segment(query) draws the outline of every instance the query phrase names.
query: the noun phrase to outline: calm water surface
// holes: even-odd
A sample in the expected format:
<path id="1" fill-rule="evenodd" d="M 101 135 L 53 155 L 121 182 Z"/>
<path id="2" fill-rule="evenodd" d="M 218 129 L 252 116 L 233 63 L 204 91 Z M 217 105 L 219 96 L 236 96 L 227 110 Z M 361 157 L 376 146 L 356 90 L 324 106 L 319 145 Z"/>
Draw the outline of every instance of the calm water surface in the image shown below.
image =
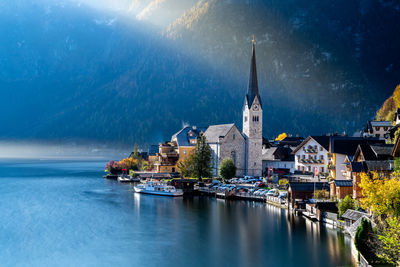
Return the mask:
<path id="1" fill-rule="evenodd" d="M 204 198 L 170 198 L 135 194 L 130 190 L 130 186 L 102 179 L 104 162 L 32 161 L 0 161 L 0 266 L 209 266 L 351 266 L 350 239 L 337 231 L 300 218 L 288 215 L 285 211 L 265 204 L 240 201 L 234 202 Z"/>

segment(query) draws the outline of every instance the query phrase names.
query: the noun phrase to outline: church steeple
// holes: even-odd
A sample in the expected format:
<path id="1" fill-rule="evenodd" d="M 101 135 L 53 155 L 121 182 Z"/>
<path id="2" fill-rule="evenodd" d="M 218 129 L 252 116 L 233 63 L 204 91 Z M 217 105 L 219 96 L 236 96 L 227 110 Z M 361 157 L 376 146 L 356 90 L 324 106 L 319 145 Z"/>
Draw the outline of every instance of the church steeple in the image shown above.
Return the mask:
<path id="1" fill-rule="evenodd" d="M 261 106 L 261 98 L 259 95 L 258 85 L 257 72 L 256 64 L 255 47 L 255 39 L 253 34 L 252 47 L 252 55 L 250 69 L 250 73 L 248 87 L 246 97 L 248 107 L 250 108 L 256 96 L 258 96 L 259 101 Z"/>

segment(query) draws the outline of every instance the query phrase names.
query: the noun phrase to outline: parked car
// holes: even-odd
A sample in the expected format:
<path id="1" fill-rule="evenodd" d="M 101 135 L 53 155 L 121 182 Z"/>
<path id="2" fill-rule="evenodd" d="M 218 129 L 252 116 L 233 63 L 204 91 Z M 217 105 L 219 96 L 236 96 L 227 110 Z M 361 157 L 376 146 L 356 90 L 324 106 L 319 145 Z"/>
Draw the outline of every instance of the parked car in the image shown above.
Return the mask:
<path id="1" fill-rule="evenodd" d="M 230 183 L 235 184 L 239 182 L 239 179 L 237 178 L 232 178 L 230 181 Z"/>
<path id="2" fill-rule="evenodd" d="M 263 189 L 260 189 L 258 190 L 253 194 L 259 196 L 265 193 L 267 190 Z"/>
<path id="3" fill-rule="evenodd" d="M 264 183 L 260 181 L 257 182 L 253 184 L 255 185 L 253 186 L 258 187 L 263 187 L 264 185 Z"/>
<path id="4" fill-rule="evenodd" d="M 287 192 L 284 192 L 280 194 L 279 197 L 279 198 L 284 199 L 288 198 L 287 197 Z"/>
<path id="5" fill-rule="evenodd" d="M 269 196 L 279 196 L 279 190 L 275 189 L 272 189 L 268 191 L 266 195 Z"/>

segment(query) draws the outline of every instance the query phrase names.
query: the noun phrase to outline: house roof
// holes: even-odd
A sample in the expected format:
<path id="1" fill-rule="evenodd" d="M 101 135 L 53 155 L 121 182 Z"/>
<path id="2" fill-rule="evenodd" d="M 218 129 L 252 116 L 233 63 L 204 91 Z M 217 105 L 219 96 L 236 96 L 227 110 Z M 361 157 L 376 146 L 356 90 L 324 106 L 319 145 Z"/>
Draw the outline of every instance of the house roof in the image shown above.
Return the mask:
<path id="1" fill-rule="evenodd" d="M 205 127 L 188 126 L 183 128 L 172 136 L 171 140 L 176 140 L 178 146 L 193 146 L 196 144 L 191 143 L 191 140 L 196 139 L 200 136 L 200 134 L 205 132 L 208 129 Z"/>
<path id="2" fill-rule="evenodd" d="M 391 121 L 372 121 L 370 122 L 373 127 L 377 127 L 375 126 L 382 127 L 391 127 L 392 125 Z"/>
<path id="3" fill-rule="evenodd" d="M 354 159 L 355 158 L 357 158 L 361 153 L 365 161 L 372 160 L 392 160 L 393 146 L 392 144 L 376 144 L 362 143 L 364 144 L 359 144 L 359 145 L 356 151 Z"/>
<path id="4" fill-rule="evenodd" d="M 350 209 L 348 209 L 342 216 L 342 218 L 356 221 L 360 218 L 366 215 L 369 215 L 366 213 Z"/>
<path id="5" fill-rule="evenodd" d="M 330 150 L 328 150 L 332 153 L 342 154 L 346 155 L 353 156 L 357 150 L 359 144 L 376 143 L 380 144 L 384 144 L 385 140 L 380 140 L 377 138 L 373 138 L 353 137 L 335 136 L 331 136 L 330 141 Z"/>
<path id="6" fill-rule="evenodd" d="M 353 185 L 353 184 L 352 180 L 334 180 L 335 185 L 338 187 L 352 187 Z"/>
<path id="7" fill-rule="evenodd" d="M 292 153 L 294 154 L 295 153 L 298 151 L 312 139 L 314 140 L 325 149 L 328 151 L 329 151 L 329 140 L 330 136 L 310 136 L 306 138 L 301 144 L 296 147 Z"/>
<path id="8" fill-rule="evenodd" d="M 291 182 L 290 184 L 289 182 L 289 187 L 292 192 L 312 192 L 315 190 L 329 190 L 329 184 L 324 182 Z"/>
<path id="9" fill-rule="evenodd" d="M 228 133 L 233 127 L 237 127 L 233 123 L 231 124 L 212 125 L 208 127 L 204 134 L 206 138 L 207 142 L 212 143 L 219 143 L 219 139 L 225 137 Z"/>
<path id="10" fill-rule="evenodd" d="M 365 166 L 368 171 L 392 171 L 394 167 L 394 161 L 392 160 L 380 160 L 378 161 L 366 161 L 364 162 Z"/>
<path id="11" fill-rule="evenodd" d="M 279 148 L 277 147 L 271 147 L 269 148 L 264 150 L 264 153 L 262 155 L 262 160 L 269 160 L 267 161 L 275 160 L 274 152 L 275 154 L 275 151 Z"/>

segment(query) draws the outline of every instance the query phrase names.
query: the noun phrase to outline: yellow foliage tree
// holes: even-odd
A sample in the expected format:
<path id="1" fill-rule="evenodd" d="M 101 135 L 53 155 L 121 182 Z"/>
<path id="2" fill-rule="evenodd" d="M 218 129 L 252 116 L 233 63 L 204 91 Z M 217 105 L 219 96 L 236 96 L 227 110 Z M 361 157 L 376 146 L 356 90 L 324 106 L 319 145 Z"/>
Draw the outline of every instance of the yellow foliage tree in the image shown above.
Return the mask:
<path id="1" fill-rule="evenodd" d="M 393 121 L 394 119 L 394 115 L 395 113 L 397 108 L 400 108 L 400 85 L 398 85 L 395 89 L 392 95 L 386 100 L 382 106 L 378 111 L 376 115 L 376 119 L 379 120 L 384 120 Z"/>
<path id="2" fill-rule="evenodd" d="M 130 158 L 126 158 L 120 161 L 119 160 L 119 165 L 120 165 L 122 169 L 131 170 L 129 169 L 137 170 L 139 169 L 140 161 L 139 159 Z"/>
<path id="3" fill-rule="evenodd" d="M 364 173 L 361 177 L 361 181 L 359 185 L 362 190 L 362 194 L 361 205 L 364 209 L 369 209 L 377 215 L 392 215 L 396 217 L 400 215 L 400 173 L 397 172 L 391 176 L 385 175 L 379 175 L 376 171 L 370 175 Z"/>
<path id="4" fill-rule="evenodd" d="M 286 138 L 287 136 L 287 134 L 286 133 L 282 133 L 274 140 L 276 141 L 280 141 Z"/>

